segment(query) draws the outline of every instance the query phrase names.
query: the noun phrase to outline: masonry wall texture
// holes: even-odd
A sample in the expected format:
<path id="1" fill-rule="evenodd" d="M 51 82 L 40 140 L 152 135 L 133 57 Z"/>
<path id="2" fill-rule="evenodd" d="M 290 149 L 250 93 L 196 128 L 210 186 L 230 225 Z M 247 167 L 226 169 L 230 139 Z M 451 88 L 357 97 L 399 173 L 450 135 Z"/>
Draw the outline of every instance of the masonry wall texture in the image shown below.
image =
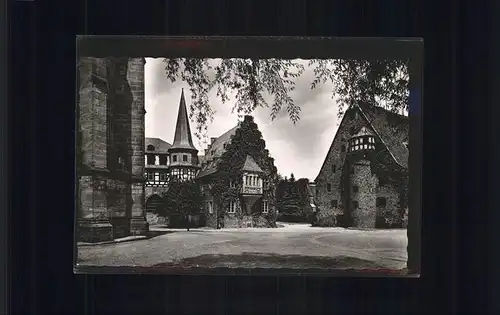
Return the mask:
<path id="1" fill-rule="evenodd" d="M 350 191 L 351 195 L 350 201 L 357 202 L 357 206 L 352 206 L 352 211 L 351 216 L 353 220 L 353 225 L 362 228 L 375 228 L 376 217 L 377 213 L 373 210 L 376 203 L 376 196 L 375 192 L 377 179 L 375 175 L 372 175 L 370 161 L 364 159 L 359 161 L 355 161 L 352 167 Z M 357 191 L 354 191 L 353 187 L 357 187 Z"/>
<path id="2" fill-rule="evenodd" d="M 80 58 L 79 66 L 78 121 L 77 167 L 78 171 L 77 231 L 80 240 L 90 242 L 108 240 L 133 234 L 147 234 L 148 228 L 145 216 L 143 175 L 144 171 L 144 58 Z"/>
<path id="3" fill-rule="evenodd" d="M 408 190 L 407 173 L 407 148 L 402 145 L 408 141 L 408 118 L 379 109 L 367 113 L 366 107 L 355 106 L 347 110 L 341 122 L 325 160 L 315 181 L 315 200 L 318 207 L 317 220 L 329 220 L 329 224 L 321 223 L 318 225 L 329 225 L 333 224 L 363 228 L 370 228 L 395 227 L 402 226 L 404 212 L 407 207 L 406 195 Z M 360 130 L 366 131 L 366 136 L 374 137 L 375 143 L 373 149 L 356 152 L 350 152 L 350 140 L 359 137 Z M 331 214 L 335 215 L 336 220 L 331 220 Z M 392 126 L 383 125 L 384 123 Z"/>

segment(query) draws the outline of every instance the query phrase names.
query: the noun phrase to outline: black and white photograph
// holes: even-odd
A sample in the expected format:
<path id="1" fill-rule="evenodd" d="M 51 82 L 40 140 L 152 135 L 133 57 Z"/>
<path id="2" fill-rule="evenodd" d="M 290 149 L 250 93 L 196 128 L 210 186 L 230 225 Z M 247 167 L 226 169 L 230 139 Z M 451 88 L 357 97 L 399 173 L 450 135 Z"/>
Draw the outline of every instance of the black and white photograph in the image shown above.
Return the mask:
<path id="1" fill-rule="evenodd" d="M 411 198 L 419 198 L 419 187 L 410 187 L 410 167 L 410 149 L 421 150 L 415 145 L 410 146 L 410 119 L 412 115 L 409 58 L 332 58 L 233 57 L 159 57 L 145 52 L 144 56 L 78 56 L 78 65 L 76 113 L 76 172 L 75 267 L 108 267 L 147 270 L 186 270 L 222 268 L 232 269 L 349 270 L 408 274 L 408 217 L 421 215 L 421 211 L 412 208 Z"/>

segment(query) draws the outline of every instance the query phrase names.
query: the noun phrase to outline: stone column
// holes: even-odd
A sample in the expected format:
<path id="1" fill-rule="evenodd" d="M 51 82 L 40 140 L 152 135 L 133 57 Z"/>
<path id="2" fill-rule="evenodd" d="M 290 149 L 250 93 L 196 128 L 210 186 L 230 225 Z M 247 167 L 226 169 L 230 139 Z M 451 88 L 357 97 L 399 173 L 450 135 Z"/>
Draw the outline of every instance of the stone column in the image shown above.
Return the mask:
<path id="1" fill-rule="evenodd" d="M 145 200 L 144 174 L 145 164 L 145 121 L 144 86 L 144 70 L 145 58 L 130 58 L 128 62 L 127 78 L 131 91 L 133 99 L 131 106 L 131 140 L 132 156 L 131 160 L 132 164 L 132 177 L 131 186 L 132 202 L 130 232 L 133 235 L 142 235 L 148 233 L 149 227 L 146 217 Z"/>
<path id="2" fill-rule="evenodd" d="M 78 124 L 78 146 L 77 150 L 78 186 L 77 210 L 78 224 L 78 240 L 86 242 L 103 241 L 113 239 L 113 228 L 109 221 L 106 196 L 107 156 L 107 85 L 106 60 L 95 58 L 81 58 L 79 65 L 79 79 Z"/>

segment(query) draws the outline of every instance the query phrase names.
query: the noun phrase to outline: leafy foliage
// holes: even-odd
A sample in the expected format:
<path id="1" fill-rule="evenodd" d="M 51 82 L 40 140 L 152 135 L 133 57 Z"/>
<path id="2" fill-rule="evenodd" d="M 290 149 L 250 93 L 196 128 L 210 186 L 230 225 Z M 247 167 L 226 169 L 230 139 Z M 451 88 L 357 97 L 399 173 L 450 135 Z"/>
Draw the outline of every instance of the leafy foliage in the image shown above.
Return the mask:
<path id="1" fill-rule="evenodd" d="M 172 181 L 169 186 L 169 188 L 164 197 L 166 203 L 165 206 L 167 213 L 196 214 L 200 212 L 202 205 L 203 198 L 199 186 L 193 181 Z"/>
<path id="2" fill-rule="evenodd" d="M 264 172 L 261 176 L 268 189 L 264 190 L 264 196 L 269 202 L 270 210 L 266 216 L 271 223 L 273 221 L 275 200 L 275 190 L 277 174 L 277 170 L 274 164 L 274 159 L 269 156 L 269 152 L 265 147 L 265 142 L 262 138 L 262 135 L 257 126 L 252 119 L 246 118 L 240 125 L 228 146 L 218 162 L 218 171 L 214 175 L 212 182 L 211 193 L 218 208 L 223 210 L 219 212 L 223 216 L 231 201 L 237 201 L 243 184 L 243 174 L 242 169 L 247 155 L 251 156 Z M 241 217 L 243 214 L 241 208 L 236 213 Z M 234 187 L 230 187 L 230 182 L 234 183 Z"/>
<path id="3" fill-rule="evenodd" d="M 278 187 L 279 191 L 278 207 L 281 214 L 292 214 L 299 215 L 301 211 L 300 205 L 301 201 L 301 197 L 298 189 L 296 184 L 297 184 L 292 174 L 291 178 L 288 180 L 284 180 L 280 182 Z"/>
<path id="4" fill-rule="evenodd" d="M 300 118 L 300 104 L 296 104 L 290 94 L 295 88 L 295 80 L 304 73 L 305 63 L 296 61 L 277 59 L 211 59 L 180 58 L 176 59 L 164 59 L 167 78 L 172 82 L 181 79 L 189 85 L 192 99 L 190 107 L 190 116 L 196 120 L 196 136 L 199 138 L 206 133 L 208 123 L 212 121 L 214 113 L 208 101 L 208 93 L 214 88 L 220 100 L 225 104 L 229 99 L 228 92 L 236 92 L 236 99 L 232 109 L 239 114 L 250 114 L 258 107 L 270 107 L 270 116 L 273 121 L 282 110 L 286 111 L 292 122 L 296 123 Z M 345 108 L 362 100 L 396 112 L 400 112 L 408 109 L 408 81 L 407 60 L 381 60 L 377 61 L 355 60 L 334 60 L 312 59 L 307 65 L 313 69 L 314 77 L 311 83 L 311 90 L 328 82 L 333 83 L 332 96 L 338 99 L 340 117 L 344 113 Z M 266 101 L 265 95 L 273 96 L 271 104 Z"/>

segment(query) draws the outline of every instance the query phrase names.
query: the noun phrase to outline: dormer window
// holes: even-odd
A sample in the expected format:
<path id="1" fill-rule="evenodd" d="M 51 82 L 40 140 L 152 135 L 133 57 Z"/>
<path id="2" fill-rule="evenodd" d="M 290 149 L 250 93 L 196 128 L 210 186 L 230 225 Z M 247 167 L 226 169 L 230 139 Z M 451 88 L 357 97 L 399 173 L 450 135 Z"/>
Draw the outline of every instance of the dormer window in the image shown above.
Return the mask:
<path id="1" fill-rule="evenodd" d="M 148 145 L 147 148 L 148 151 L 155 151 L 155 147 L 152 145 Z"/>

